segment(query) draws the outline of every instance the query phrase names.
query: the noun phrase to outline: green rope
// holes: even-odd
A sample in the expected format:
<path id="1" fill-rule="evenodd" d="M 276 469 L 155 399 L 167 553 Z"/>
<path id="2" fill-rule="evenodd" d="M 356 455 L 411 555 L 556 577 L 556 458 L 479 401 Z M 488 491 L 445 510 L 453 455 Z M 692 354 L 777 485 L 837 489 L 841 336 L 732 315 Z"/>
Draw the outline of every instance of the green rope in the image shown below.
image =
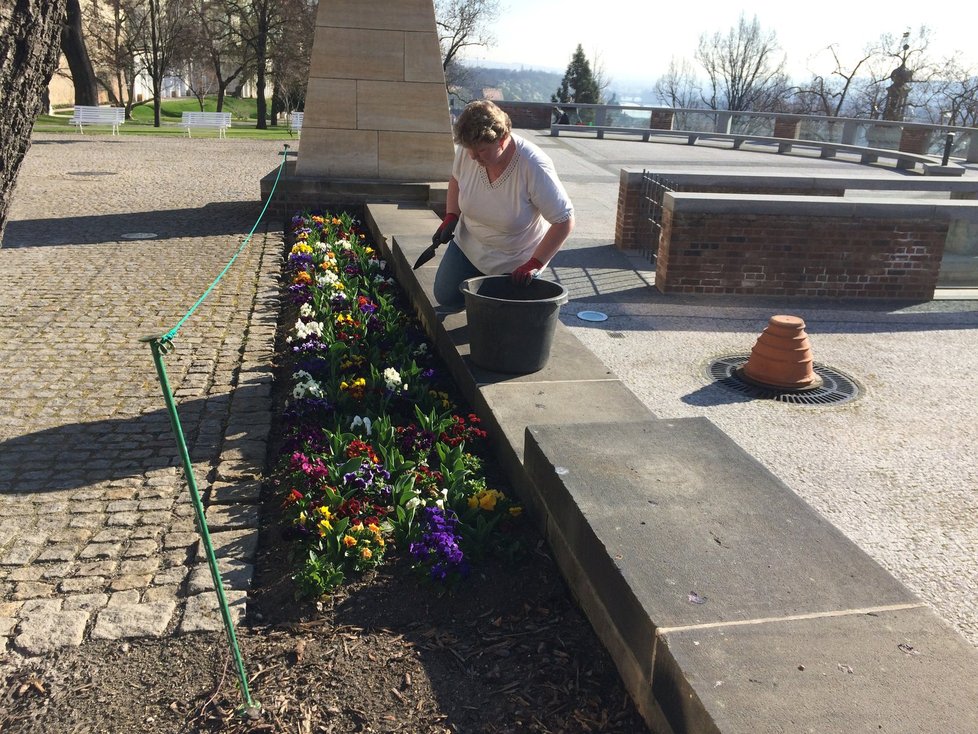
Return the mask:
<path id="1" fill-rule="evenodd" d="M 288 145 L 284 143 L 284 149 L 281 154 L 282 160 L 273 183 L 272 189 L 254 225 L 238 249 L 228 262 L 222 271 L 188 311 L 177 323 L 177 324 L 161 337 L 162 342 L 171 342 L 181 327 L 203 302 L 231 267 L 240 253 L 248 243 L 259 225 L 273 197 L 283 169 L 288 157 Z"/>

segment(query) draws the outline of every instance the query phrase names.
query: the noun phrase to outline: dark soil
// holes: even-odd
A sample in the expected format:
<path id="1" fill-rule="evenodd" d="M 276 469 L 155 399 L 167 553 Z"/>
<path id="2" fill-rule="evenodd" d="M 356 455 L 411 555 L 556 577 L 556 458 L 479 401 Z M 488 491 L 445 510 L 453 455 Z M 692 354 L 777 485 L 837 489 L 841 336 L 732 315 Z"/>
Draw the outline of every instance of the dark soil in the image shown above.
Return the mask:
<path id="1" fill-rule="evenodd" d="M 0 732 L 410 732 L 420 734 L 450 732 L 646 732 L 646 728 L 625 693 L 614 666 L 570 596 L 548 552 L 530 529 L 523 529 L 530 552 L 513 565 L 490 561 L 450 595 L 420 581 L 407 565 L 396 561 L 320 603 L 297 604 L 282 561 L 286 552 L 270 533 L 247 622 L 237 628 L 253 698 L 263 709 L 253 720 L 243 716 L 236 674 L 223 634 L 200 634 L 125 642 L 92 642 L 31 661 L 5 677 L 0 704 Z"/>

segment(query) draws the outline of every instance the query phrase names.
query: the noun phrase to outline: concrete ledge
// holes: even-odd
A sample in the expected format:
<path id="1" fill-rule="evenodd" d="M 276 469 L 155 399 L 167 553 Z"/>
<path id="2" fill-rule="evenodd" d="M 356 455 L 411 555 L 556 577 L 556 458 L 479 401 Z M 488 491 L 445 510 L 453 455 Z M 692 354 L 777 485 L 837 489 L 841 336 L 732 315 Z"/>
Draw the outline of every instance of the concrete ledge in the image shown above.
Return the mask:
<path id="1" fill-rule="evenodd" d="M 801 216 L 829 216 L 833 217 L 910 219 L 978 221 L 978 200 L 955 200 L 871 198 L 846 198 L 835 196 L 797 196 L 685 192 L 665 192 L 664 207 L 677 212 L 723 214 L 767 214 Z"/>
<path id="2" fill-rule="evenodd" d="M 650 727 L 660 711 L 675 732 L 827 731 L 826 723 L 852 731 L 930 731 L 933 720 L 950 721 L 949 731 L 966 731 L 961 723 L 978 721 L 977 651 L 927 609 L 912 594 L 705 418 L 608 425 L 532 426 L 527 431 L 526 472 L 548 515 L 547 534 L 562 570 L 602 640 L 613 653 L 625 683 L 636 702 L 652 700 Z"/>
<path id="3" fill-rule="evenodd" d="M 698 187 L 722 187 L 732 194 L 737 189 L 753 189 L 771 187 L 780 190 L 790 190 L 799 189 L 815 191 L 823 190 L 832 191 L 849 189 L 924 192 L 978 193 L 978 178 L 936 179 L 918 176 L 898 175 L 848 176 L 836 174 L 820 174 L 814 173 L 801 175 L 781 172 L 761 173 L 707 169 L 700 170 L 657 168 L 648 172 L 653 175 L 662 177 L 688 191 L 702 190 Z M 623 181 L 639 183 L 645 169 L 628 167 L 621 169 Z"/>

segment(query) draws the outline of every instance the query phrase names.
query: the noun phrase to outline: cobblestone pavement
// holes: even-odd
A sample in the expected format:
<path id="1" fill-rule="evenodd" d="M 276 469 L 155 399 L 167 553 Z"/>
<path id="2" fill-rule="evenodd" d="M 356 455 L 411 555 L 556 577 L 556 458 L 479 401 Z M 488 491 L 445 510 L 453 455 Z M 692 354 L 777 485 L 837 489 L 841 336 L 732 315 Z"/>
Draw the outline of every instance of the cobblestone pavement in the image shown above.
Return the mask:
<path id="1" fill-rule="evenodd" d="M 200 553 L 191 502 L 150 349 L 139 337 L 162 334 L 175 325 L 235 254 L 260 212 L 258 180 L 278 165 L 281 143 L 174 138 L 37 135 L 20 174 L 0 256 L 0 499 L 0 652 L 34 655 L 91 638 L 113 639 L 220 627 L 209 570 Z M 164 363 L 178 406 L 222 569 L 227 570 L 232 608 L 241 613 L 257 538 L 258 473 L 263 463 L 270 416 L 271 362 L 276 317 L 281 228 L 260 229 L 210 296 L 181 328 Z"/>

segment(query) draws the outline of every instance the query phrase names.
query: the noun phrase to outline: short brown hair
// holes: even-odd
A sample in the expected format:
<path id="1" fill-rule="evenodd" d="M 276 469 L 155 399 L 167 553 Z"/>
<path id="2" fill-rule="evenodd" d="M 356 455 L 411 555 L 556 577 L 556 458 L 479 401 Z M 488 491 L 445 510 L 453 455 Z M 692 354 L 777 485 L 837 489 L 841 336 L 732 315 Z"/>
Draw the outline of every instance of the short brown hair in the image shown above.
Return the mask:
<path id="1" fill-rule="evenodd" d="M 487 100 L 480 100 L 469 103 L 457 118 L 454 129 L 454 138 L 455 142 L 465 147 L 470 147 L 482 143 L 490 143 L 500 140 L 511 132 L 512 124 L 509 115 L 492 102 Z"/>

